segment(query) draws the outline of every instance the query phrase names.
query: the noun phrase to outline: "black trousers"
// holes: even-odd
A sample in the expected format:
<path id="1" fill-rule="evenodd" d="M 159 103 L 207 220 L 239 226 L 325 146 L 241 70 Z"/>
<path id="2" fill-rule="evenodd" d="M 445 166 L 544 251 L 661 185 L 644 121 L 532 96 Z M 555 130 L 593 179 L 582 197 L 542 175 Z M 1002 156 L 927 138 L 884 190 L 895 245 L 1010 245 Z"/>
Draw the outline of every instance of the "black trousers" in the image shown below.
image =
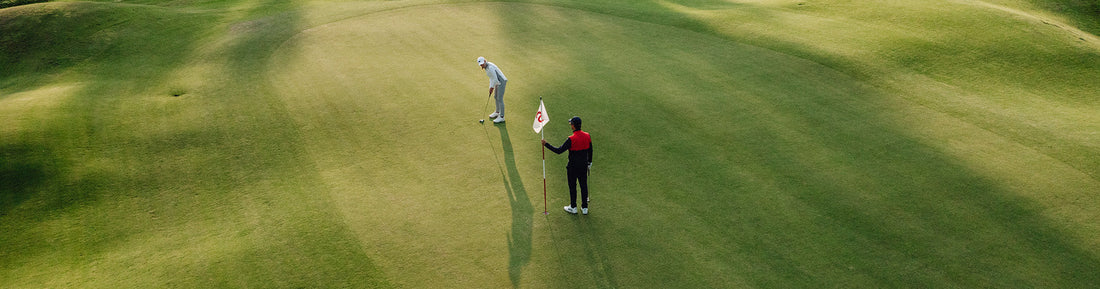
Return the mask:
<path id="1" fill-rule="evenodd" d="M 577 168 L 571 167 L 567 167 L 567 173 L 569 185 L 571 204 L 570 202 L 571 207 L 577 208 L 577 185 L 579 180 L 579 186 L 580 186 L 582 201 L 582 208 L 588 208 L 588 198 L 589 194 L 587 182 L 588 176 L 588 171 L 587 167 L 581 167 Z"/>

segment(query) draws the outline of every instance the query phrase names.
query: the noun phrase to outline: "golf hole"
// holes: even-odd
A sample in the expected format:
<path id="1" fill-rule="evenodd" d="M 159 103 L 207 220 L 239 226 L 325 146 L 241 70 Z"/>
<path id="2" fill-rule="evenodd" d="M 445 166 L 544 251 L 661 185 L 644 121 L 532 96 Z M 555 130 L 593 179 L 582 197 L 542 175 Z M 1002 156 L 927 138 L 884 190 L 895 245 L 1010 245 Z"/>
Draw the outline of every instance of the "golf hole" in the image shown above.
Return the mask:
<path id="1" fill-rule="evenodd" d="M 169 91 L 169 95 L 172 97 L 179 97 L 185 95 L 187 92 L 185 90 L 181 89 L 174 89 Z"/>

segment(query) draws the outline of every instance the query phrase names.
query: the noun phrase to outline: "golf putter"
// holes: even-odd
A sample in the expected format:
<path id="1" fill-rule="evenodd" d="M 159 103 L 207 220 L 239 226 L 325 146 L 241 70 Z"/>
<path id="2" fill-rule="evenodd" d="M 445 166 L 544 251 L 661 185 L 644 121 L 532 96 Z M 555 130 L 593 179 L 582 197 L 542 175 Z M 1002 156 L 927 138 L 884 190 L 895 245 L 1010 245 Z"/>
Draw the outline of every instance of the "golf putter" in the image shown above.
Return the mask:
<path id="1" fill-rule="evenodd" d="M 488 106 L 489 101 L 492 97 L 492 95 L 490 92 L 489 96 L 486 101 L 485 105 L 483 107 L 482 112 L 484 112 L 487 108 L 487 104 Z M 479 122 L 480 123 L 484 123 L 484 119 L 480 119 Z"/>
<path id="2" fill-rule="evenodd" d="M 483 111 L 487 109 L 487 106 L 491 99 L 492 99 L 493 95 L 490 93 L 487 98 L 486 101 L 485 106 L 484 104 L 482 112 Z"/>

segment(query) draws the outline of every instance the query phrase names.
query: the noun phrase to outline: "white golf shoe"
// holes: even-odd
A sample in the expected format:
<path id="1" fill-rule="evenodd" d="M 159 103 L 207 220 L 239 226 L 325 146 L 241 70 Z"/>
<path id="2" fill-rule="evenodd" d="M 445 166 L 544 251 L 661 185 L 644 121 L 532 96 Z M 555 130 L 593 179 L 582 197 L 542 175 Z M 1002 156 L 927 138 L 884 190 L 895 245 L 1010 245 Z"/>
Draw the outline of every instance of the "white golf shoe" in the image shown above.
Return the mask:
<path id="1" fill-rule="evenodd" d="M 497 112 L 495 112 L 493 113 L 488 116 L 490 119 L 494 119 L 498 117 L 500 114 Z"/>
<path id="2" fill-rule="evenodd" d="M 576 208 L 569 206 L 565 206 L 564 209 L 567 212 L 572 214 L 576 214 L 577 212 Z"/>
<path id="3" fill-rule="evenodd" d="M 505 122 L 505 120 L 503 116 L 501 116 L 493 120 L 494 123 L 501 123 Z"/>
<path id="4" fill-rule="evenodd" d="M 582 213 L 585 215 L 589 214 L 588 213 L 588 208 L 582 208 Z"/>

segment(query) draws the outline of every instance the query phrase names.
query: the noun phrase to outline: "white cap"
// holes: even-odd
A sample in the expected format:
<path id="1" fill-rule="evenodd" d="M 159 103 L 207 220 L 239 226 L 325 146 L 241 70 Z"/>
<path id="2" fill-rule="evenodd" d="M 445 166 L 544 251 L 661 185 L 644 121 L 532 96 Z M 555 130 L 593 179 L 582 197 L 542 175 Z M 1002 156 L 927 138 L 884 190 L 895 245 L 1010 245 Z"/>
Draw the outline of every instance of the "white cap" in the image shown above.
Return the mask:
<path id="1" fill-rule="evenodd" d="M 484 57 L 478 57 L 477 60 L 479 66 L 482 65 L 483 65 L 487 62 L 486 61 Z"/>

